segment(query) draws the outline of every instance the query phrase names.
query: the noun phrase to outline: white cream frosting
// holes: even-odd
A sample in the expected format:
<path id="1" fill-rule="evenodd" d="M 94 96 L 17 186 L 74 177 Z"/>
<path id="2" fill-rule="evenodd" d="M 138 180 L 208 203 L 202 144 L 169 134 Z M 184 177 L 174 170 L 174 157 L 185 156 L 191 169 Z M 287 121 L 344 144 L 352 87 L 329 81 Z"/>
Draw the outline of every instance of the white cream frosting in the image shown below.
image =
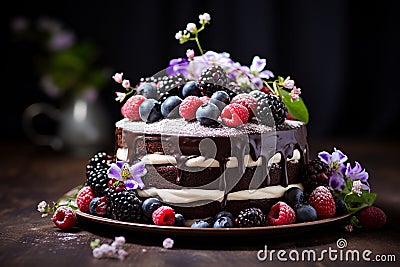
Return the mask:
<path id="1" fill-rule="evenodd" d="M 220 190 L 212 190 L 184 188 L 180 189 L 167 189 L 147 188 L 149 189 L 138 190 L 139 196 L 144 197 L 158 197 L 162 201 L 166 203 L 179 204 L 184 204 L 199 201 L 209 200 L 222 202 L 224 196 L 224 192 Z M 280 185 L 274 186 L 270 186 L 263 188 L 252 190 L 245 190 L 229 193 L 227 195 L 227 200 L 247 200 L 270 199 L 279 198 L 283 196 L 286 190 L 292 187 L 298 187 L 303 190 L 303 187 L 301 183 L 297 184 L 291 184 L 286 187 Z"/>
<path id="2" fill-rule="evenodd" d="M 146 164 L 150 165 L 171 164 L 176 165 L 176 160 L 173 156 L 161 154 L 146 154 L 141 160 Z M 193 158 L 189 158 L 184 164 L 188 167 L 201 167 L 205 168 L 210 167 L 218 167 L 220 166 L 219 162 L 211 158 L 206 158 L 202 156 L 198 156 Z M 255 162 L 250 155 L 245 155 L 244 161 L 246 167 L 250 167 L 261 166 L 262 162 L 262 157 L 258 158 Z M 117 157 L 119 160 L 128 161 L 128 148 L 119 148 L 117 151 Z M 268 165 L 269 166 L 280 163 L 282 157 L 280 153 L 276 153 L 273 157 L 269 158 Z M 227 163 L 227 168 L 233 168 L 238 167 L 237 157 L 229 157 Z M 287 159 L 288 162 L 297 162 L 301 157 L 299 150 L 295 149 L 292 157 Z"/>

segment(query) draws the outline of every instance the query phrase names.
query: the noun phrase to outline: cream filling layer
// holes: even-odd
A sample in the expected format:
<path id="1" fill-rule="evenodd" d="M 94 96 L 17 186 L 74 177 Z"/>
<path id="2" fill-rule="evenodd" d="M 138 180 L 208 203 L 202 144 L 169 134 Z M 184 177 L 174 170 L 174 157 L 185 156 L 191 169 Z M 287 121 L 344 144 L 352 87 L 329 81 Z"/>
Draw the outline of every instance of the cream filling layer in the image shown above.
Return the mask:
<path id="1" fill-rule="evenodd" d="M 162 202 L 174 204 L 184 204 L 199 201 L 209 200 L 222 202 L 224 197 L 224 191 L 218 190 L 193 189 L 189 188 L 175 189 L 165 189 L 150 188 L 142 190 L 137 190 L 140 197 L 158 197 Z M 229 193 L 227 195 L 227 200 L 249 200 L 270 199 L 279 198 L 283 196 L 286 190 L 292 187 L 298 187 L 303 190 L 303 187 L 301 183 L 291 184 L 286 187 L 279 185 L 275 186 L 271 186 L 253 190 L 245 190 Z"/>
<path id="2" fill-rule="evenodd" d="M 175 157 L 168 155 L 153 153 L 155 154 L 147 154 L 141 159 L 143 163 L 150 165 L 171 164 L 176 165 L 176 161 Z M 214 159 L 210 158 L 206 158 L 202 156 L 198 156 L 193 158 L 188 159 L 184 164 L 188 167 L 201 167 L 205 168 L 210 167 L 219 167 L 220 165 L 218 161 Z M 261 166 L 262 162 L 262 158 L 261 157 L 254 161 L 250 155 L 245 155 L 244 161 L 246 167 L 252 167 Z M 128 161 L 128 148 L 119 148 L 117 151 L 117 157 L 119 160 Z M 282 159 L 282 155 L 280 153 L 276 153 L 273 157 L 269 158 L 268 165 L 269 166 L 280 163 Z M 238 167 L 237 157 L 229 157 L 227 163 L 227 168 L 233 168 Z M 299 150 L 295 149 L 292 157 L 287 159 L 288 162 L 297 162 L 301 156 Z"/>

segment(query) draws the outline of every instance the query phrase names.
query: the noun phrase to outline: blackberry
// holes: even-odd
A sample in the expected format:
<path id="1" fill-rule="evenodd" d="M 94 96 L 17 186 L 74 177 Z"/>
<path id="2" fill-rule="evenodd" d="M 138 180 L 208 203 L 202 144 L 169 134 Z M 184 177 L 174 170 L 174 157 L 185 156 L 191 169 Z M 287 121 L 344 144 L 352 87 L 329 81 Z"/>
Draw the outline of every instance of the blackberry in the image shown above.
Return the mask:
<path id="1" fill-rule="evenodd" d="M 143 216 L 141 206 L 142 206 L 142 202 L 136 195 L 134 191 L 130 190 L 126 190 L 118 191 L 120 190 L 115 190 L 109 194 L 108 199 L 110 200 L 111 210 L 111 215 L 113 219 L 122 221 L 131 222 L 141 222 Z"/>
<path id="2" fill-rule="evenodd" d="M 182 87 L 186 84 L 187 81 L 185 77 L 181 74 L 177 74 L 177 75 L 166 76 L 162 76 L 159 80 L 157 84 L 157 86 L 159 93 L 161 99 L 165 93 L 168 91 L 169 95 L 174 95 L 181 96 L 181 91 Z"/>
<path id="3" fill-rule="evenodd" d="M 205 95 L 211 97 L 214 92 L 219 91 L 226 91 L 229 95 L 229 87 L 228 89 L 229 80 L 227 76 L 225 71 L 219 66 L 213 66 L 204 70 L 201 75 L 198 82 L 203 95 Z"/>
<path id="4" fill-rule="evenodd" d="M 251 89 L 242 87 L 237 84 L 234 82 L 230 82 L 228 85 L 229 91 L 228 93 L 231 99 L 235 97 L 236 95 L 246 93 L 250 93 L 251 91 Z"/>
<path id="5" fill-rule="evenodd" d="M 258 101 L 256 102 L 260 101 L 262 97 L 263 97 L 265 93 L 262 92 L 258 90 L 254 90 L 249 93 L 253 98 L 254 98 Z"/>
<path id="6" fill-rule="evenodd" d="M 101 168 L 99 167 L 92 170 L 87 174 L 87 178 L 86 182 L 87 184 L 92 190 L 95 196 L 104 196 L 105 194 L 105 190 L 107 189 L 110 178 L 108 177 L 107 172 L 108 168 Z"/>
<path id="7" fill-rule="evenodd" d="M 258 106 L 256 112 L 256 117 L 260 123 L 269 126 L 279 125 L 284 122 L 288 113 L 287 109 L 285 105 L 281 99 L 275 95 L 262 93 L 258 99 Z"/>
<path id="8" fill-rule="evenodd" d="M 310 194 L 316 187 L 321 186 L 329 186 L 329 179 L 332 174 L 332 170 L 329 165 L 325 163 L 318 159 L 314 159 L 307 163 L 304 168 L 303 175 L 303 185 L 305 189 L 306 193 Z"/>
<path id="9" fill-rule="evenodd" d="M 111 164 L 112 156 L 109 155 L 105 152 L 98 152 L 90 159 L 86 167 L 86 176 L 88 177 L 90 172 L 97 169 L 107 169 L 109 168 Z"/>
<path id="10" fill-rule="evenodd" d="M 241 211 L 240 212 L 236 220 L 237 220 L 236 224 L 240 227 L 248 227 L 263 226 L 265 223 L 265 216 L 263 212 L 258 208 L 252 207 L 253 208 L 248 208 Z"/>

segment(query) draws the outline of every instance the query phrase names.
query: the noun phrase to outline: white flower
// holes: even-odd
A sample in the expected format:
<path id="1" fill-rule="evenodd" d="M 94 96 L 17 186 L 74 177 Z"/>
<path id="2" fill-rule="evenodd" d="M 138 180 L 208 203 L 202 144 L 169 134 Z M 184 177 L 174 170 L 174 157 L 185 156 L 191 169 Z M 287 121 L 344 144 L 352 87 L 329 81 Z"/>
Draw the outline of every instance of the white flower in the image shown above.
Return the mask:
<path id="1" fill-rule="evenodd" d="M 93 256 L 93 257 L 98 259 L 103 257 L 104 254 L 102 250 L 98 247 L 96 248 L 94 248 L 92 252 Z"/>
<path id="2" fill-rule="evenodd" d="M 38 204 L 37 209 L 40 213 L 45 213 L 46 211 L 46 209 L 47 205 L 48 205 L 46 201 L 42 201 Z"/>
<path id="3" fill-rule="evenodd" d="M 180 31 L 175 34 L 175 39 L 180 40 L 181 40 L 183 35 L 182 36 L 182 31 Z"/>
<path id="4" fill-rule="evenodd" d="M 115 241 L 113 242 L 111 246 L 112 246 L 116 248 L 122 247 L 125 243 L 126 242 L 124 237 L 122 236 L 118 237 L 115 237 Z"/>
<path id="5" fill-rule="evenodd" d="M 294 82 L 295 84 L 294 80 L 290 79 L 290 76 L 289 76 L 284 80 L 283 85 L 284 87 L 288 89 L 292 89 L 294 86 Z"/>
<path id="6" fill-rule="evenodd" d="M 201 24 L 209 23 L 211 19 L 210 15 L 208 13 L 204 13 L 204 14 L 199 15 L 199 19 Z"/>
<path id="7" fill-rule="evenodd" d="M 122 82 L 123 73 L 115 73 L 115 75 L 111 77 L 115 80 L 115 82 L 119 83 L 123 83 Z"/>
<path id="8" fill-rule="evenodd" d="M 120 250 L 119 249 L 117 253 L 118 255 L 118 259 L 123 260 L 125 259 L 128 254 L 125 250 L 121 249 Z"/>
<path id="9" fill-rule="evenodd" d="M 360 180 L 355 180 L 357 181 L 353 181 L 353 183 L 352 192 L 356 193 L 359 196 L 361 196 L 362 192 L 361 190 L 362 188 L 362 184 Z"/>
<path id="10" fill-rule="evenodd" d="M 126 79 L 122 81 L 122 85 L 125 89 L 129 89 L 130 87 L 130 81 Z"/>
<path id="11" fill-rule="evenodd" d="M 188 23 L 186 29 L 188 31 L 192 33 L 194 33 L 197 29 L 196 25 L 193 23 Z"/>
<path id="12" fill-rule="evenodd" d="M 125 93 L 119 92 L 115 92 L 117 96 L 115 99 L 117 101 L 121 102 L 125 99 L 126 95 Z"/>
<path id="13" fill-rule="evenodd" d="M 163 242 L 163 247 L 167 249 L 171 249 L 172 248 L 174 244 L 174 240 L 170 238 L 166 238 Z"/>

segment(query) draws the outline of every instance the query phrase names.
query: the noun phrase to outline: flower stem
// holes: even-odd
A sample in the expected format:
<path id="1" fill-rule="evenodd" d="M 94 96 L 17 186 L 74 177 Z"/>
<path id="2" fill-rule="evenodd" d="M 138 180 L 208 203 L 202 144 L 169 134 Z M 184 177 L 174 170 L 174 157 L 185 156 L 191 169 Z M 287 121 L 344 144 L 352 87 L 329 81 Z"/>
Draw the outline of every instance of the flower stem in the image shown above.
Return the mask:
<path id="1" fill-rule="evenodd" d="M 198 34 L 196 33 L 195 41 L 196 41 L 198 47 L 201 54 L 202 56 L 204 54 L 199 41 L 198 38 Z"/>

